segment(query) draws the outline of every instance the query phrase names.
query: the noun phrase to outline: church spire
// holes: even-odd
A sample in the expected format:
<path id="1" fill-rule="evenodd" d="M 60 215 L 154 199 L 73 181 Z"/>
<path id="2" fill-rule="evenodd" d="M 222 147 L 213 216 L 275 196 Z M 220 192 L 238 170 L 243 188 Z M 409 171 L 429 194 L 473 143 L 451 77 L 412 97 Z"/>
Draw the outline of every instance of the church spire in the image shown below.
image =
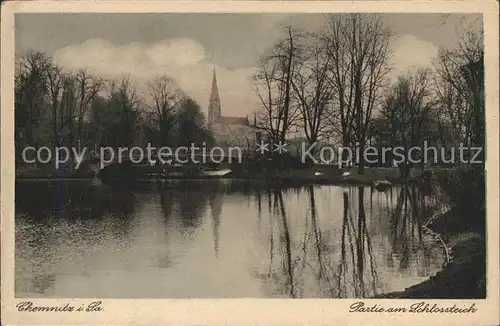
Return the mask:
<path id="1" fill-rule="evenodd" d="M 217 83 L 215 66 L 213 66 L 213 72 L 212 89 L 210 99 L 210 101 L 219 101 L 219 95 Z"/>
<path id="2" fill-rule="evenodd" d="M 220 121 L 221 113 L 221 107 L 218 89 L 217 83 L 215 66 L 213 66 L 213 74 L 212 87 L 208 111 L 208 122 L 209 124 L 218 122 Z"/>

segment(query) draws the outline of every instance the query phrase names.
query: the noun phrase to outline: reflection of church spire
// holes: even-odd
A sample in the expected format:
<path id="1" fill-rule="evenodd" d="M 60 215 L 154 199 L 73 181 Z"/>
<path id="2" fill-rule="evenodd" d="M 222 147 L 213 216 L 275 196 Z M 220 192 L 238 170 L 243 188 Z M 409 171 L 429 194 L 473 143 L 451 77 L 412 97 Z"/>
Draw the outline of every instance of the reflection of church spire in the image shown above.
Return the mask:
<path id="1" fill-rule="evenodd" d="M 209 124 L 218 122 L 220 121 L 221 113 L 221 107 L 219 93 L 217 83 L 215 67 L 214 65 L 213 70 L 213 74 L 212 87 L 208 111 L 208 122 Z"/>
<path id="2" fill-rule="evenodd" d="M 213 228 L 214 248 L 216 258 L 218 256 L 219 248 L 219 236 L 220 218 L 222 210 L 222 196 L 218 195 L 219 194 L 215 194 L 210 198 L 209 203 L 211 210 L 213 222 Z"/>

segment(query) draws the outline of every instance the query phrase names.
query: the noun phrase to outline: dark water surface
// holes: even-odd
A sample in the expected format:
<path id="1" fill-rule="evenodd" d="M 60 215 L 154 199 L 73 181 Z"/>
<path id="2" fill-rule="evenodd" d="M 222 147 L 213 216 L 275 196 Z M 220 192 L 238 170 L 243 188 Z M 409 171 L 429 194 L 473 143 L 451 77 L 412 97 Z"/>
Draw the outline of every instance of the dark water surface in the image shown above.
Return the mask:
<path id="1" fill-rule="evenodd" d="M 367 187 L 324 186 L 275 189 L 242 181 L 186 181 L 160 187 L 154 183 L 133 189 L 114 189 L 89 181 L 39 182 L 16 182 L 16 246 L 15 285 L 16 297 L 186 298 L 251 297 L 317 298 L 365 297 L 392 291 L 398 291 L 424 280 L 441 269 L 445 259 L 441 243 L 421 226 L 430 215 L 429 199 L 407 185 L 379 193 Z"/>

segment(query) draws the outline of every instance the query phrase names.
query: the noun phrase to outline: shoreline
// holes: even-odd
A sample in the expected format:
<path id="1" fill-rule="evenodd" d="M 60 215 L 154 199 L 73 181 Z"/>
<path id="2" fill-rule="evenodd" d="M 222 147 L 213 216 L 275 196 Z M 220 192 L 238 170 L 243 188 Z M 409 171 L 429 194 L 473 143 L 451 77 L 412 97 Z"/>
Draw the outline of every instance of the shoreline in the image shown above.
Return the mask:
<path id="1" fill-rule="evenodd" d="M 387 181 L 394 185 L 403 183 L 398 169 L 394 168 L 366 168 L 365 173 L 361 175 L 357 173 L 356 168 L 335 169 L 330 166 L 315 166 L 311 168 L 301 169 L 295 169 L 284 171 L 269 171 L 261 173 L 251 172 L 232 172 L 223 176 L 214 176 L 195 174 L 180 176 L 154 177 L 137 177 L 136 180 L 150 182 L 160 180 L 171 181 L 208 180 L 224 180 L 247 181 L 258 183 L 278 184 L 287 185 L 351 185 L 368 186 L 377 181 Z M 41 181 L 80 180 L 91 180 L 95 178 L 95 173 L 86 171 L 78 174 L 65 173 L 61 174 L 17 173 L 15 177 L 15 181 Z M 111 183 L 114 179 L 118 180 L 123 178 L 113 177 L 107 178 Z M 409 182 L 415 181 L 410 178 Z"/>
<path id="2" fill-rule="evenodd" d="M 413 285 L 401 291 L 396 291 L 377 295 L 371 298 L 380 299 L 484 299 L 486 296 L 486 286 L 485 282 L 486 276 L 485 263 L 486 245 L 484 236 L 478 232 L 472 231 L 448 232 L 444 231 L 439 233 L 433 229 L 432 224 L 437 220 L 446 218 L 446 212 L 431 220 L 423 226 L 425 228 L 439 236 L 448 259 L 441 270 L 419 283 Z M 484 263 L 484 270 L 476 268 Z M 445 225 L 453 223 L 448 221 L 444 221 Z"/>
<path id="3" fill-rule="evenodd" d="M 164 178 L 160 179 L 156 178 L 140 178 L 135 181 L 139 184 L 143 183 L 164 182 L 162 183 L 187 182 L 194 181 L 199 182 L 208 181 L 226 181 L 247 182 L 255 184 L 274 186 L 288 186 L 292 187 L 297 186 L 318 186 L 322 185 L 327 186 L 351 186 L 372 187 L 374 181 L 368 180 L 341 178 L 318 179 L 310 178 L 295 179 L 287 178 L 271 178 L 239 177 L 206 177 L 202 176 L 198 177 L 192 176 L 194 177 L 180 177 Z M 95 178 L 85 177 L 42 177 L 38 178 L 28 177 L 16 177 L 14 182 L 89 182 L 95 180 Z M 391 186 L 397 186 L 402 184 L 405 182 L 398 180 L 388 180 L 391 184 Z M 111 179 L 103 183 L 113 184 L 113 181 L 120 181 L 120 179 Z"/>

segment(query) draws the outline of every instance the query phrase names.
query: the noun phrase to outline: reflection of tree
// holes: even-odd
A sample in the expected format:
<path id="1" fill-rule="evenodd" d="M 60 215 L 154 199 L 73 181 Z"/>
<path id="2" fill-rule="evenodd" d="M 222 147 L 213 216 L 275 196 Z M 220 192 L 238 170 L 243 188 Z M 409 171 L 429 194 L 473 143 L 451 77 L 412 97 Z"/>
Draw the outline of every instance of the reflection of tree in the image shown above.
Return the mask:
<path id="1" fill-rule="evenodd" d="M 413 240 L 418 239 L 419 243 L 422 241 L 421 228 L 418 216 L 418 210 L 417 195 L 414 187 L 410 187 L 408 183 L 404 183 L 401 187 L 392 217 L 393 227 L 393 249 L 401 255 L 400 264 L 400 268 L 404 270 L 409 267 L 409 256 L 416 251 L 412 246 L 414 244 Z"/>
<path id="2" fill-rule="evenodd" d="M 57 272 L 62 265 L 70 263 L 75 256 L 69 253 L 77 253 L 77 258 L 84 250 L 108 245 L 126 242 L 130 232 L 137 201 L 136 195 L 128 189 L 114 191 L 104 186 L 104 192 L 96 192 L 95 186 L 80 182 L 66 183 L 60 181 L 52 183 L 33 183 L 24 185 L 17 189 L 19 198 L 23 198 L 16 210 L 16 274 L 16 291 L 43 294 L 54 294 L 54 287 L 61 275 Z M 23 201 L 31 197 L 33 205 Z M 30 208 L 37 213 L 31 214 Z"/>
<path id="3" fill-rule="evenodd" d="M 267 191 L 268 205 L 268 210 L 270 214 L 270 218 L 269 223 L 270 229 L 269 233 L 270 237 L 269 250 L 269 262 L 270 260 L 269 267 L 268 278 L 270 278 L 273 276 L 272 272 L 273 262 L 274 254 L 273 256 L 274 246 L 274 231 L 273 224 L 274 226 L 272 212 L 271 195 L 269 191 Z"/>
<path id="4" fill-rule="evenodd" d="M 344 191 L 343 200 L 344 205 L 341 246 L 341 257 L 340 264 L 338 268 L 338 282 L 337 289 L 341 297 L 349 296 L 347 283 L 350 276 L 352 277 L 353 284 L 353 295 L 356 297 L 363 297 L 376 294 L 378 282 L 378 277 L 376 269 L 371 242 L 370 235 L 367 229 L 364 202 L 364 187 L 358 187 L 358 205 L 357 214 L 358 212 L 357 229 L 354 225 L 352 213 L 353 210 L 349 203 L 349 193 Z M 365 262 L 368 266 L 371 278 L 365 278 Z M 351 257 L 352 269 L 348 262 L 348 253 Z M 367 286 L 371 284 L 371 293 L 367 292 Z M 365 256 L 368 255 L 368 260 Z"/>
<path id="5" fill-rule="evenodd" d="M 314 245 L 316 253 L 317 263 L 317 275 L 318 287 L 324 291 L 328 296 L 333 296 L 333 287 L 332 282 L 333 268 L 331 268 L 331 256 L 332 252 L 326 242 L 326 237 L 324 237 L 318 222 L 317 219 L 317 209 L 314 189 L 312 186 L 308 188 L 310 208 L 310 213 L 312 233 L 314 240 Z M 311 237 L 306 235 L 309 231 L 308 225 L 306 222 L 306 234 L 304 238 L 304 248 L 306 248 L 305 242 Z M 306 255 L 304 255 L 304 264 L 306 260 Z"/>
<path id="6" fill-rule="evenodd" d="M 166 220 L 169 220 L 172 215 L 175 199 L 175 195 L 173 190 L 168 188 L 166 189 L 161 191 L 160 198 L 161 207 L 161 211 Z"/>
<path id="7" fill-rule="evenodd" d="M 409 236 L 411 237 L 415 236 L 415 231 L 416 229 L 418 238 L 421 239 L 418 201 L 417 193 L 415 187 L 406 183 L 401 186 L 394 212 L 392 217 L 393 221 L 393 226 L 395 241 L 404 239 Z"/>
<path id="8" fill-rule="evenodd" d="M 214 248 L 215 256 L 218 257 L 219 245 L 219 237 L 220 219 L 222 211 L 223 201 L 223 196 L 216 192 L 209 194 L 209 205 L 211 209 L 211 214 L 213 221 L 213 228 Z"/>
<path id="9" fill-rule="evenodd" d="M 257 191 L 255 197 L 256 195 L 257 206 L 258 212 L 259 224 L 260 224 L 262 216 L 262 199 L 261 192 L 259 191 Z"/>
<path id="10" fill-rule="evenodd" d="M 120 219 L 126 220 L 133 215 L 135 210 L 136 200 L 134 193 L 130 189 L 113 190 L 103 185 L 97 187 L 83 182 L 67 183 L 63 181 L 54 181 L 36 183 L 16 184 L 16 209 L 26 213 L 33 218 L 42 221 L 53 218 L 62 219 L 100 219 L 105 215 L 113 215 Z"/>
<path id="11" fill-rule="evenodd" d="M 128 189 L 129 190 L 125 190 L 117 192 L 111 192 L 110 197 L 109 206 L 107 207 L 107 211 L 119 216 L 123 217 L 124 216 L 130 216 L 135 212 L 135 207 L 136 199 L 132 191 Z"/>
<path id="12" fill-rule="evenodd" d="M 431 262 L 431 255 L 430 248 L 424 245 L 421 224 L 423 220 L 427 219 L 427 213 L 425 198 L 416 185 L 407 182 L 402 184 L 398 195 L 396 204 L 391 212 L 392 236 L 392 251 L 399 256 L 399 268 L 404 271 L 410 267 L 410 257 L 415 257 L 416 260 L 419 256 L 418 253 L 421 249 L 424 261 L 423 264 L 418 264 L 419 269 L 427 270 Z"/>
<path id="13" fill-rule="evenodd" d="M 342 279 L 347 279 L 347 269 L 346 246 L 346 233 L 351 231 L 347 229 L 350 228 L 349 219 L 348 217 L 350 212 L 349 207 L 349 198 L 348 193 L 344 191 L 343 194 L 343 221 L 342 225 L 341 248 L 341 258 L 340 263 L 338 267 L 338 287 L 337 289 L 340 294 L 343 290 L 345 294 L 347 291 L 346 283 L 344 281 L 344 286 L 341 290 Z M 350 242 L 351 246 L 350 247 L 352 252 L 352 245 Z"/>
<path id="14" fill-rule="evenodd" d="M 268 188 L 266 191 L 267 198 L 268 200 L 268 209 L 269 213 L 272 213 L 272 199 L 271 192 Z"/>
<path id="15" fill-rule="evenodd" d="M 364 204 L 364 192 L 362 186 L 358 191 L 358 198 L 357 205 L 349 204 L 349 193 L 344 191 L 344 209 L 341 239 L 340 257 L 336 258 L 336 251 L 329 242 L 332 238 L 328 231 L 322 229 L 318 219 L 318 213 L 314 188 L 310 186 L 307 190 L 309 202 L 309 211 L 304 217 L 304 235 L 300 237 L 298 246 L 293 245 L 283 199 L 282 191 L 275 191 L 270 202 L 272 206 L 272 215 L 279 217 L 279 224 L 280 240 L 277 244 L 273 236 L 276 223 L 271 221 L 270 244 L 270 270 L 268 276 L 280 286 L 285 286 L 280 290 L 292 297 L 318 296 L 323 297 L 364 297 L 376 294 L 378 279 L 371 241 L 367 228 Z M 283 261 L 283 269 L 279 272 L 273 273 L 273 259 L 276 252 L 281 253 Z M 349 189 L 350 194 L 354 194 L 353 190 Z M 293 248 L 299 249 L 295 254 Z M 357 223 L 354 222 L 357 213 Z"/>
<path id="16" fill-rule="evenodd" d="M 373 293 L 376 294 L 376 283 L 378 282 L 377 278 L 376 269 L 371 242 L 370 236 L 367 230 L 364 203 L 364 190 L 363 186 L 358 188 L 359 196 L 359 224 L 358 235 L 359 233 L 358 242 L 362 244 L 358 246 L 358 254 L 359 262 L 358 260 L 359 271 L 361 286 L 363 290 L 363 296 L 365 296 L 365 290 L 363 280 L 363 271 L 364 249 L 364 240 L 366 240 L 366 244 L 368 252 L 370 271 L 373 280 L 372 285 L 373 289 Z"/>
<path id="17" fill-rule="evenodd" d="M 188 229 L 192 229 L 198 227 L 201 221 L 199 220 L 204 213 L 207 207 L 207 192 L 199 185 L 193 185 L 183 184 L 183 186 L 175 193 L 177 197 L 176 200 L 178 202 L 179 212 L 183 226 Z"/>
<path id="18" fill-rule="evenodd" d="M 313 187 L 312 186 L 308 188 L 310 202 L 311 218 L 312 225 L 315 241 L 318 260 L 319 264 L 318 279 L 322 279 L 324 271 L 324 267 L 323 266 L 321 257 L 322 257 L 321 235 L 321 231 L 319 229 L 316 217 L 316 206 Z"/>
<path id="19" fill-rule="evenodd" d="M 210 200 L 214 200 L 213 196 L 218 192 L 218 188 L 210 187 L 202 184 L 186 183 L 179 184 L 181 185 L 165 187 L 161 190 L 161 209 L 166 219 L 172 218 L 181 223 L 182 231 L 191 231 L 199 226 L 201 222 L 201 218 L 204 214 L 207 208 L 207 205 Z"/>
<path id="20" fill-rule="evenodd" d="M 285 253 L 284 270 L 288 277 L 288 281 L 287 283 L 291 297 L 294 298 L 295 296 L 294 282 L 292 261 L 291 254 L 291 245 L 290 234 L 288 226 L 287 216 L 285 210 L 283 199 L 283 195 L 281 191 L 276 190 L 274 193 L 274 197 L 275 209 L 278 210 L 281 220 L 283 230 L 280 239 L 281 244 L 285 247 Z"/>

